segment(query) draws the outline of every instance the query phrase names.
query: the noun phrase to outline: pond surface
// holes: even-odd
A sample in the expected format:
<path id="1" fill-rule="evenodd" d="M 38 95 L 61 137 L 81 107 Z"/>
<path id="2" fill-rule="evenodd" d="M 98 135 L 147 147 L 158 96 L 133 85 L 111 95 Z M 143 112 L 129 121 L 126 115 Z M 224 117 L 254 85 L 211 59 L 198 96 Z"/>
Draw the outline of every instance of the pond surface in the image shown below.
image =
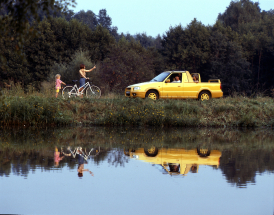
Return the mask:
<path id="1" fill-rule="evenodd" d="M 257 214 L 273 214 L 274 204 L 274 133 L 271 129 L 245 130 L 205 129 L 130 129 L 122 128 L 118 129 L 104 128 L 68 128 L 66 129 L 17 129 L 0 131 L 0 214 L 19 214 L 135 214 Z"/>

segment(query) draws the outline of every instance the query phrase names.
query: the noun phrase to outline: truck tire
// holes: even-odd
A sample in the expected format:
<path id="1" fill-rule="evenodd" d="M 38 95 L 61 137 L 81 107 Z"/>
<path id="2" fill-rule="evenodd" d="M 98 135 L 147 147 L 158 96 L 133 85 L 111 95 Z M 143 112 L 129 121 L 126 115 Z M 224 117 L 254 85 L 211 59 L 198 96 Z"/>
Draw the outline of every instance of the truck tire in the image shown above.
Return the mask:
<path id="1" fill-rule="evenodd" d="M 211 152 L 211 144 L 199 144 L 197 147 L 197 154 L 201 157 L 206 157 L 210 156 Z"/>
<path id="2" fill-rule="evenodd" d="M 159 95 L 157 91 L 155 90 L 149 90 L 146 94 L 146 96 L 144 97 L 149 98 L 155 100 L 157 100 L 159 97 Z"/>
<path id="3" fill-rule="evenodd" d="M 158 153 L 158 148 L 156 147 L 151 147 L 149 148 L 145 148 L 144 151 L 145 154 L 150 157 L 155 157 Z"/>
<path id="4" fill-rule="evenodd" d="M 198 97 L 198 100 L 202 101 L 209 100 L 211 97 L 210 93 L 207 91 L 201 91 Z"/>

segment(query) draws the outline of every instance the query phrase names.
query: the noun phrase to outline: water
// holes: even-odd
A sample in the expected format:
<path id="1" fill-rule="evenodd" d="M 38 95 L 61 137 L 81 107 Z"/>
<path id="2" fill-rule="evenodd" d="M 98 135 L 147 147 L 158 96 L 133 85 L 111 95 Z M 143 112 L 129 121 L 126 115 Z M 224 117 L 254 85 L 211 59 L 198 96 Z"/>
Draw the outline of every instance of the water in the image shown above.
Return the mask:
<path id="1" fill-rule="evenodd" d="M 273 214 L 274 202 L 274 135 L 272 130 L 236 130 L 214 129 L 130 129 L 122 128 L 118 129 L 104 128 L 75 128 L 71 129 L 23 130 L 17 129 L 0 131 L 0 213 L 19 214 L 129 214 L 241 214 Z M 56 152 L 63 152 L 59 160 Z"/>

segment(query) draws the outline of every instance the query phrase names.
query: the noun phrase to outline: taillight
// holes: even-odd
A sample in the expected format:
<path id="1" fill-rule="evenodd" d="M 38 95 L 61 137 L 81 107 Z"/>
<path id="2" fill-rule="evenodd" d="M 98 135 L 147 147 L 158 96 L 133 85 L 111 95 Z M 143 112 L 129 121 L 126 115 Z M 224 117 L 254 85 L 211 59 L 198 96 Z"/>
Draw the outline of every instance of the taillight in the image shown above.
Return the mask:
<path id="1" fill-rule="evenodd" d="M 220 82 L 220 88 L 222 91 L 222 86 Z"/>

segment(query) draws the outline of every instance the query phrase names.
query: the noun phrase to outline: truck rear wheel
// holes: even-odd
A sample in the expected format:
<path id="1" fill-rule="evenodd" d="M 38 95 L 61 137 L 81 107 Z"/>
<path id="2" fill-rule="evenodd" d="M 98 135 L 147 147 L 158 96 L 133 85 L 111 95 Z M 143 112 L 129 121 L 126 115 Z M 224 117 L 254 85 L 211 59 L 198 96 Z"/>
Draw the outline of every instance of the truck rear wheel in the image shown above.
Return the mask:
<path id="1" fill-rule="evenodd" d="M 211 150 L 211 145 L 209 144 L 199 144 L 197 148 L 197 154 L 201 157 L 206 157 L 210 156 Z"/>
<path id="2" fill-rule="evenodd" d="M 209 100 L 211 97 L 210 93 L 207 91 L 204 91 L 200 92 L 200 93 L 198 97 L 198 99 L 202 101 L 207 100 Z"/>

